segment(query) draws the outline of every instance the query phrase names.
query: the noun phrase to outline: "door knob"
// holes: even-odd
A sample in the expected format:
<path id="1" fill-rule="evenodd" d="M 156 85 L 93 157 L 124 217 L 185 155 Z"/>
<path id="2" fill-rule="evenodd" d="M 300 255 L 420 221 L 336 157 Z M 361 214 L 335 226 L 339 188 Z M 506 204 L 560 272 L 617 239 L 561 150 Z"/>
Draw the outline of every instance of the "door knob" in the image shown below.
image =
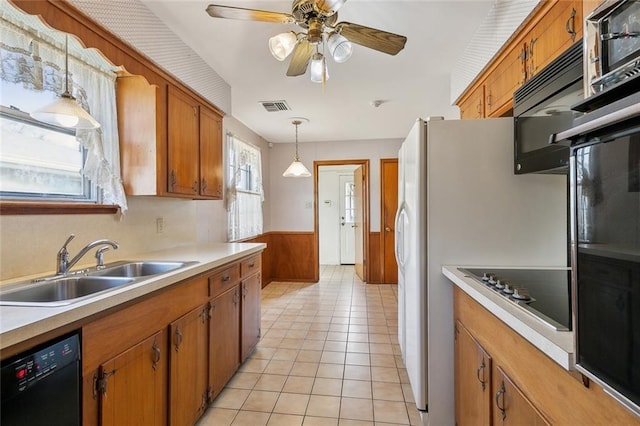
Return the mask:
<path id="1" fill-rule="evenodd" d="M 388 226 L 385 226 L 385 230 L 386 232 L 390 232 L 391 230 L 392 229 Z"/>

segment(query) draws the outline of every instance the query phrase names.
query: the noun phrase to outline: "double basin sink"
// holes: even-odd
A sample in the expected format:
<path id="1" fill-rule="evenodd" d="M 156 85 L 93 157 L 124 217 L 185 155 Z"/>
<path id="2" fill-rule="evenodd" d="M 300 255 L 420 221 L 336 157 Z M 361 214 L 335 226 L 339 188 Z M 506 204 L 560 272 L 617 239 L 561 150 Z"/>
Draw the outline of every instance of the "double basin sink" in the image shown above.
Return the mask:
<path id="1" fill-rule="evenodd" d="M 70 304 L 129 284 L 136 283 L 197 263 L 196 262 L 152 261 L 136 261 L 134 262 L 118 262 L 101 269 L 92 269 L 67 275 L 48 277 L 26 282 L 7 285 L 5 289 L 0 289 L 0 305 L 11 306 L 61 306 Z"/>

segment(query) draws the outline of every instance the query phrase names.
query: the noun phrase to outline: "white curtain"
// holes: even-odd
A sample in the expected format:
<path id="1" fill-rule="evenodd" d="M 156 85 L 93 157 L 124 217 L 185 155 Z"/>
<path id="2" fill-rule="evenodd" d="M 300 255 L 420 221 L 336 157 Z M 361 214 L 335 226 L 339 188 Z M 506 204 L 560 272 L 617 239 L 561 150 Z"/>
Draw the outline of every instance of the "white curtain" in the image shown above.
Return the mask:
<path id="1" fill-rule="evenodd" d="M 231 134 L 227 134 L 227 183 L 225 199 L 228 215 L 228 241 L 234 241 L 249 238 L 261 234 L 263 230 L 263 217 L 262 204 L 264 197 L 262 181 L 261 153 L 258 148 L 239 139 Z"/>
<path id="2" fill-rule="evenodd" d="M 103 191 L 102 203 L 118 205 L 123 213 L 127 210 L 127 203 L 121 178 L 115 90 L 116 75 L 114 67 L 101 58 L 99 53 L 89 50 L 77 53 L 70 48 L 76 41 L 69 37 L 70 54 L 69 61 L 69 85 L 71 93 L 82 107 L 90 113 L 101 125 L 100 129 L 90 130 L 76 130 L 76 139 L 87 148 L 87 159 L 84 166 L 85 175 Z M 55 91 L 58 95 L 64 91 L 65 81 L 65 69 L 64 34 L 50 30 L 34 17 L 22 14 L 3 3 L 0 12 L 0 78 L 13 83 L 22 83 L 26 89 Z"/>

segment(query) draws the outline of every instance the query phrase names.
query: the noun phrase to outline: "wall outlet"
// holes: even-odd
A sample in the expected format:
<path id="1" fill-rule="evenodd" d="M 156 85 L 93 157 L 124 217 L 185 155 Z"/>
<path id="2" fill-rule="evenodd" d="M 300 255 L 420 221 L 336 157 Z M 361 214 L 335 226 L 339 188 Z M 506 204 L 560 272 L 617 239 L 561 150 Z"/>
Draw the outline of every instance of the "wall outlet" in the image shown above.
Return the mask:
<path id="1" fill-rule="evenodd" d="M 305 201 L 305 208 L 307 209 L 311 209 L 313 205 L 311 201 L 307 201 L 306 203 Z"/>
<path id="2" fill-rule="evenodd" d="M 156 219 L 156 232 L 159 234 L 164 232 L 164 225 L 165 227 L 164 219 L 163 217 L 159 217 L 157 218 Z"/>

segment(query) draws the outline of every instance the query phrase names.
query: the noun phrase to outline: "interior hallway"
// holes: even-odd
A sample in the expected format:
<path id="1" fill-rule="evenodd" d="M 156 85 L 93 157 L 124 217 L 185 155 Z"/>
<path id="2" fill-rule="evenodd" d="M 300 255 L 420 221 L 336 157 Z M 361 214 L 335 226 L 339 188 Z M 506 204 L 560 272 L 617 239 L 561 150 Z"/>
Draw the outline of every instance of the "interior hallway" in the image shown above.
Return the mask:
<path id="1" fill-rule="evenodd" d="M 232 379 L 199 422 L 198 426 L 250 425 L 306 426 L 327 425 L 415 425 L 420 424 L 397 341 L 397 285 L 366 285 L 355 275 L 353 266 L 321 266 L 319 283 L 302 283 L 273 282 L 262 290 L 262 338 L 254 352 Z"/>

